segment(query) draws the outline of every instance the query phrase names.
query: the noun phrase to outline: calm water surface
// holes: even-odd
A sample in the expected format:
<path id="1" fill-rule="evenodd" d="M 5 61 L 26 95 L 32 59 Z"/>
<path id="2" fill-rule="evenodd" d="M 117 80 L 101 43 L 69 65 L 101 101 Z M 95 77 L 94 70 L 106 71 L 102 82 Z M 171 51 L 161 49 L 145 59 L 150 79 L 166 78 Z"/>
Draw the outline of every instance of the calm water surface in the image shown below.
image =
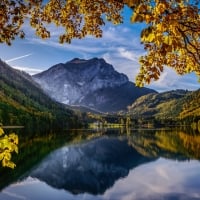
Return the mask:
<path id="1" fill-rule="evenodd" d="M 6 169 L 1 169 L 0 186 L 1 190 L 0 195 L 1 200 L 61 200 L 127 200 L 160 199 L 175 200 L 200 199 L 200 135 L 196 134 L 189 134 L 185 131 L 165 130 L 145 130 L 125 132 L 123 134 L 116 130 L 100 132 L 89 132 L 81 130 L 72 133 L 60 134 L 50 134 L 29 138 L 21 138 L 20 153 L 14 158 L 17 166 L 14 170 Z"/>

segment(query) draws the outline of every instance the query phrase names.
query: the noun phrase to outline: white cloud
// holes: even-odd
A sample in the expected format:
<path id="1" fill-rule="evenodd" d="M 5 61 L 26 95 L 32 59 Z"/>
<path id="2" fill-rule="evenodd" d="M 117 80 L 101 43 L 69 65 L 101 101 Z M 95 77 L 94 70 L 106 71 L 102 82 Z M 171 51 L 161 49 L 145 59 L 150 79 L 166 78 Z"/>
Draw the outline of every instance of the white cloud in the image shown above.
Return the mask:
<path id="1" fill-rule="evenodd" d="M 133 52 L 135 51 L 130 51 L 123 47 L 119 47 L 117 50 L 122 57 L 126 59 L 130 59 L 129 60 L 137 62 L 139 58 L 139 56 L 135 56 L 137 55 Z"/>
<path id="2" fill-rule="evenodd" d="M 102 27 L 103 31 L 103 37 L 101 38 L 96 38 L 92 36 L 87 36 L 87 37 L 80 40 L 81 39 L 73 39 L 71 44 L 59 44 L 59 35 L 64 33 L 64 29 L 59 27 L 53 26 L 53 25 L 48 27 L 51 33 L 51 38 L 46 40 L 43 40 L 35 35 L 33 30 L 28 30 L 29 34 L 27 34 L 27 39 L 30 43 L 35 44 L 40 44 L 53 47 L 54 48 L 60 48 L 77 53 L 83 52 L 82 53 L 94 54 L 101 53 L 102 51 L 106 52 L 111 50 L 115 50 L 119 47 L 122 46 L 125 48 L 134 48 L 135 51 L 137 51 L 139 42 L 136 42 L 138 38 L 139 38 L 137 33 L 133 32 L 130 28 L 121 26 L 115 26 L 107 25 L 104 27 Z M 28 29 L 28 27 L 25 28 Z"/>
<path id="3" fill-rule="evenodd" d="M 42 72 L 43 70 L 35 68 L 26 67 L 18 66 L 12 66 L 12 67 L 21 71 L 24 71 L 31 75 L 32 75 Z"/>
<path id="4" fill-rule="evenodd" d="M 155 89 L 160 92 L 167 91 L 167 90 L 184 89 L 195 90 L 199 89 L 199 85 L 200 86 L 197 82 L 197 79 L 194 74 L 180 75 L 177 74 L 173 69 L 169 67 L 165 67 L 165 69 L 158 80 L 153 82 L 149 85 L 150 87 Z"/>
<path id="5" fill-rule="evenodd" d="M 6 62 L 8 63 L 16 60 L 22 59 L 26 57 L 33 55 L 31 54 L 27 54 L 25 55 L 24 55 L 12 58 L 5 61 Z"/>
<path id="6" fill-rule="evenodd" d="M 134 82 L 136 74 L 139 72 L 139 67 L 138 63 L 133 61 L 129 59 L 126 59 L 123 57 L 117 52 L 109 52 L 102 55 L 102 57 L 109 63 L 111 63 L 118 72 L 123 73 L 127 75 L 130 81 Z"/>

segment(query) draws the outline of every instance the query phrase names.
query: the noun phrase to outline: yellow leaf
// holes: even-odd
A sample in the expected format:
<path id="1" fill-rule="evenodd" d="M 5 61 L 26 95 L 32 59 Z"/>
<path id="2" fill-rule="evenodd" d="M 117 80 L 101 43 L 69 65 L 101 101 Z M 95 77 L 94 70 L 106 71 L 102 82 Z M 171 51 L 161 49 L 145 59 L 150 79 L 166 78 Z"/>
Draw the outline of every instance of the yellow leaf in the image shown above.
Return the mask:
<path id="1" fill-rule="evenodd" d="M 148 14 L 146 16 L 145 14 L 145 19 L 147 24 L 151 22 L 152 20 L 152 16 Z"/>
<path id="2" fill-rule="evenodd" d="M 157 24 L 156 28 L 158 28 L 156 30 L 160 32 L 164 32 L 165 30 L 165 29 L 164 25 L 160 23 L 161 24 Z"/>
<path id="3" fill-rule="evenodd" d="M 170 36 L 164 36 L 164 41 L 163 41 L 165 44 L 172 45 L 172 40 Z"/>
<path id="4" fill-rule="evenodd" d="M 166 9 L 166 4 L 164 3 L 159 3 L 157 8 L 159 13 L 163 13 Z"/>
<path id="5" fill-rule="evenodd" d="M 4 134 L 4 132 L 2 128 L 0 126 L 0 136 Z"/>
<path id="6" fill-rule="evenodd" d="M 4 157 L 4 152 L 3 152 L 1 153 L 0 154 L 0 162 Z"/>
<path id="7" fill-rule="evenodd" d="M 147 42 L 153 42 L 155 38 L 155 34 L 154 33 L 150 33 L 146 39 Z"/>

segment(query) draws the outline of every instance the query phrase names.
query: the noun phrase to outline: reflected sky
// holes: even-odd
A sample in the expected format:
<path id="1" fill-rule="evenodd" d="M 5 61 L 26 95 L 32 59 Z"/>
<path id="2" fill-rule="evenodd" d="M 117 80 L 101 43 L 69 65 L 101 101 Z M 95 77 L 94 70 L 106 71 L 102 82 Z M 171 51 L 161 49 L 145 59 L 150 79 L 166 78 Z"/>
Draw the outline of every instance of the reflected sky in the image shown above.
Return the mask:
<path id="1" fill-rule="evenodd" d="M 0 200 L 16 200 L 20 199 L 33 200 L 40 200 L 44 199 L 53 200 L 64 200 L 68 199 L 73 200 L 85 200 L 83 199 L 92 200 L 128 200 L 159 199 L 165 199 L 170 200 L 175 199 L 179 199 L 183 200 L 188 199 L 200 199 L 200 163 L 197 161 L 188 161 L 180 162 L 164 159 L 161 158 L 153 162 L 146 164 L 141 165 L 131 170 L 130 171 L 127 177 L 122 178 L 116 181 L 114 185 L 110 189 L 106 190 L 104 194 L 100 195 L 92 195 L 87 193 L 77 194 L 73 194 L 62 189 L 55 189 L 43 182 L 42 182 L 35 178 L 28 177 L 24 180 L 17 183 L 11 185 L 3 190 L 0 194 Z"/>
<path id="2" fill-rule="evenodd" d="M 124 179 L 120 180 L 115 184 L 113 188 L 109 189 L 104 195 L 107 199 L 121 199 L 125 200 L 138 199 L 187 199 L 197 198 L 200 199 L 200 164 L 198 161 L 182 162 L 178 162 L 164 159 L 160 159 L 154 162 L 140 166 L 130 171 L 129 175 Z"/>

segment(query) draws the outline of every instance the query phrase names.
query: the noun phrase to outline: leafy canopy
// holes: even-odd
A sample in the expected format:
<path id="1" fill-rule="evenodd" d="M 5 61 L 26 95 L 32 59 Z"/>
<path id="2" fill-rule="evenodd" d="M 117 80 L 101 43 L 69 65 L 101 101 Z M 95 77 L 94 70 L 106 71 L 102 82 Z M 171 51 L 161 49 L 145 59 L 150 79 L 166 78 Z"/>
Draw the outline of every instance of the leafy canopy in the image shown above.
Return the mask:
<path id="1" fill-rule="evenodd" d="M 22 26 L 26 20 L 29 20 L 31 26 L 35 29 L 36 35 L 44 39 L 50 37 L 51 35 L 47 28 L 49 23 L 58 26 L 64 27 L 64 33 L 60 35 L 59 39 L 60 43 L 70 43 L 73 38 L 83 38 L 88 35 L 92 35 L 98 38 L 102 36 L 102 27 L 106 21 L 110 21 L 115 24 L 123 23 L 123 19 L 121 12 L 125 5 L 131 8 L 133 12 L 130 18 L 131 23 L 145 23 L 146 27 L 141 31 L 141 41 L 146 51 L 146 55 L 140 57 L 140 71 L 136 78 L 136 84 L 142 87 L 145 83 L 149 84 L 151 80 L 157 80 L 163 71 L 164 67 L 169 66 L 173 68 L 178 74 L 183 74 L 193 72 L 200 78 L 200 0 L 48 0 L 44 1 L 40 0 L 1 0 L 0 5 L 0 42 L 10 44 L 18 36 L 24 39 L 25 33 Z"/>
<path id="2" fill-rule="evenodd" d="M 18 137 L 15 133 L 11 133 L 8 135 L 6 135 L 0 125 L 0 161 L 2 162 L 2 166 L 4 167 L 8 167 L 13 168 L 16 166 L 11 160 L 12 154 L 14 152 L 18 153 Z"/>

